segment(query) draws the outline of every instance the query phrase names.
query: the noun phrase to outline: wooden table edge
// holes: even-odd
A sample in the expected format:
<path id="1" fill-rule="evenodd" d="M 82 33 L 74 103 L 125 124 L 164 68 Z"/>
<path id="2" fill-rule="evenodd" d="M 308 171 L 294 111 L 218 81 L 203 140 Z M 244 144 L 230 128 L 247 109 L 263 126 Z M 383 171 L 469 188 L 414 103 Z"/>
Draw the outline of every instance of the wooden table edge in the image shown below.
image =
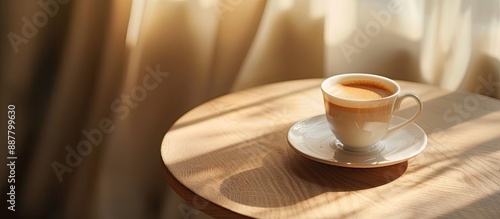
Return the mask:
<path id="1" fill-rule="evenodd" d="M 198 195 L 186 187 L 176 179 L 170 171 L 162 160 L 162 164 L 161 164 L 164 175 L 166 178 L 167 182 L 171 187 L 180 197 L 186 201 L 192 206 L 214 218 L 253 218 L 248 216 L 240 214 L 218 205 Z M 199 205 L 196 203 L 201 203 Z"/>

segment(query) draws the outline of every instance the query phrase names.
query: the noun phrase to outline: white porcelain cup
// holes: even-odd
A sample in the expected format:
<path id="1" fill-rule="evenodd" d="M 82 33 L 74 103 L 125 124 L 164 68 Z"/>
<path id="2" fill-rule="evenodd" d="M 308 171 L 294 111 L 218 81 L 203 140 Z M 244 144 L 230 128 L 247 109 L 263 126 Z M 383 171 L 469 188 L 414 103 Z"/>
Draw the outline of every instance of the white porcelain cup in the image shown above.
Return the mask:
<path id="1" fill-rule="evenodd" d="M 423 109 L 423 105 L 420 99 L 416 94 L 410 93 L 401 93 L 401 88 L 396 82 L 388 78 L 372 74 L 358 73 L 348 73 L 333 76 L 324 80 L 321 85 L 324 101 L 326 114 L 330 129 L 345 150 L 354 151 L 367 151 L 378 142 L 397 130 L 409 124 L 417 119 L 420 115 Z M 379 97 L 372 98 L 346 97 L 345 92 L 342 96 L 338 90 L 348 91 L 350 90 L 343 90 L 338 86 L 358 84 L 376 85 L 385 88 L 388 93 Z M 417 103 L 418 107 L 416 112 L 411 118 L 400 124 L 390 127 L 392 117 L 394 112 L 398 110 L 402 101 L 407 98 L 413 98 Z"/>

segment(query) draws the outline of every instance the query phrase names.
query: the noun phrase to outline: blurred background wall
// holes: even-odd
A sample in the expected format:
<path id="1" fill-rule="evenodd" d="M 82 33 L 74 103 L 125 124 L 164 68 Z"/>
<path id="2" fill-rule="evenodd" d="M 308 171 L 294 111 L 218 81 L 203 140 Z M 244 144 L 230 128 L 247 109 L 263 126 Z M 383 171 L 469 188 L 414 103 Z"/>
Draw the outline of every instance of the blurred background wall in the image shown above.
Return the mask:
<path id="1" fill-rule="evenodd" d="M 9 103 L 16 106 L 17 216 L 24 218 L 161 218 L 206 217 L 190 207 L 171 191 L 162 175 L 159 151 L 162 138 L 176 119 L 193 107 L 218 96 L 257 85 L 287 80 L 324 77 L 345 72 L 365 72 L 383 75 L 391 78 L 432 84 L 447 89 L 460 89 L 500 99 L 500 0 L 494 0 L 426 0 L 160 0 L 35 0 L 25 1 L 5 0 L 0 3 L 0 113 L 5 116 Z M 7 194 L 7 169 L 2 167 L 0 185 L 2 194 Z M 2 117 L 1 133 L 5 140 L 6 124 Z M 6 164 L 6 150 L 2 149 L 0 159 Z M 3 207 L 2 215 L 9 213 Z"/>

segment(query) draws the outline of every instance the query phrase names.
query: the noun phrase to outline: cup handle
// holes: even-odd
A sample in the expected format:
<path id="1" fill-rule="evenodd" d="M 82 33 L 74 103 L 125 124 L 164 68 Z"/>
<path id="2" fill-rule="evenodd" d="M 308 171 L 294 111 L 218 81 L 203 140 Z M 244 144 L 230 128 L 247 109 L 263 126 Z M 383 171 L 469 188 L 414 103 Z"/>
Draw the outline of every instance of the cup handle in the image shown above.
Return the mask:
<path id="1" fill-rule="evenodd" d="M 412 93 L 401 93 L 397 98 L 394 105 L 393 112 L 395 112 L 399 110 L 402 101 L 407 98 L 412 98 L 417 102 L 418 106 L 417 112 L 409 119 L 406 121 L 393 127 L 389 128 L 387 133 L 385 137 L 389 136 L 391 134 L 395 131 L 406 126 L 417 119 L 419 117 L 423 110 L 423 105 L 420 99 L 416 94 Z"/>

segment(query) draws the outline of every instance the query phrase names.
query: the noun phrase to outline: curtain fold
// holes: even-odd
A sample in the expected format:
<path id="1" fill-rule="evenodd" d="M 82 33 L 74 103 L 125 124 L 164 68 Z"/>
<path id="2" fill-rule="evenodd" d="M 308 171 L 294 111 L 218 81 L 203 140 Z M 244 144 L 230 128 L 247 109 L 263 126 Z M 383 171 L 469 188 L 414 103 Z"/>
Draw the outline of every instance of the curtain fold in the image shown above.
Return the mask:
<path id="1" fill-rule="evenodd" d="M 383 75 L 391 78 L 431 84 L 447 89 L 460 89 L 500 99 L 500 0 L 475 1 L 463 0 L 424 1 L 416 0 L 266 0 L 115 0 L 99 1 L 39 0 L 31 2 L 3 1 L 0 5 L 0 28 L 2 39 L 0 43 L 0 101 L 3 114 L 9 104 L 16 104 L 16 138 L 21 174 L 17 185 L 20 215 L 24 218 L 182 218 L 189 203 L 184 203 L 168 187 L 161 171 L 159 150 L 162 138 L 172 124 L 187 111 L 204 102 L 228 93 L 263 84 L 287 80 L 324 77 L 345 72 L 365 72 Z M 1 180 L 0 187 L 6 194 L 8 182 Z M 192 209 L 193 217 L 206 217 L 199 211 Z M 6 169 L 0 169 L 0 177 L 7 177 Z M 6 126 L 0 126 L 1 131 L 6 134 Z"/>

